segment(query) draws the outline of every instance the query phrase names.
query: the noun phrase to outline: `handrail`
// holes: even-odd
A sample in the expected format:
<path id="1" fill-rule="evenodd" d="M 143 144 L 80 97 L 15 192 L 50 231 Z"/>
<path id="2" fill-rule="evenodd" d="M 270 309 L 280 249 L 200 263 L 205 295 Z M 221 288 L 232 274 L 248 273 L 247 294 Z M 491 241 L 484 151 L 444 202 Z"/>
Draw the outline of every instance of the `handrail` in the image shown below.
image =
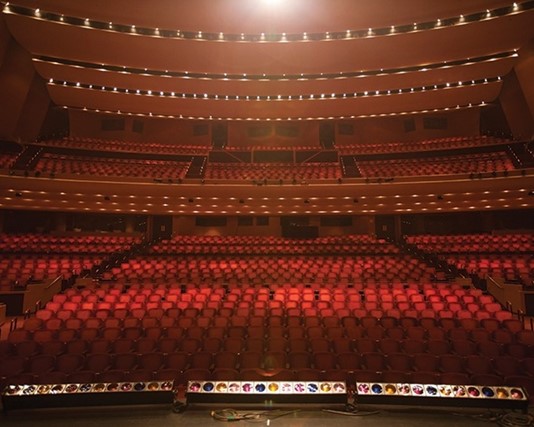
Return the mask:
<path id="1" fill-rule="evenodd" d="M 61 275 L 57 276 L 48 286 L 47 285 L 45 289 L 47 289 L 47 290 L 51 288 L 58 280 L 62 280 L 63 279 L 63 275 Z"/>
<path id="2" fill-rule="evenodd" d="M 491 281 L 494 285 L 501 289 L 504 289 L 504 286 L 498 283 L 492 276 L 488 275 L 486 275 L 486 279 Z"/>
<path id="3" fill-rule="evenodd" d="M 11 319 L 10 324 L 10 332 L 16 329 L 18 320 L 15 316 L 14 318 Z"/>

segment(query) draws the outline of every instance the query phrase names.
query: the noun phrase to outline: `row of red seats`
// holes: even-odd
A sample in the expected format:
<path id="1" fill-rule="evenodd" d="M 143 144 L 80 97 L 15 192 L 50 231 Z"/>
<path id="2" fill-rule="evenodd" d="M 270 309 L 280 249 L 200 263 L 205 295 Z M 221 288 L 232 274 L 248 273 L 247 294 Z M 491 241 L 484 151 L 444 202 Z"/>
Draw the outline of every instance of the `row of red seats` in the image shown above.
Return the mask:
<path id="1" fill-rule="evenodd" d="M 484 146 L 487 145 L 497 145 L 509 142 L 508 140 L 493 137 L 483 136 L 469 136 L 467 137 L 449 137 L 409 142 L 401 141 L 403 142 L 378 143 L 348 144 L 338 145 L 337 148 L 340 153 L 347 154 L 367 154 L 382 153 L 405 152 L 413 152 L 433 150 L 449 150 L 459 148 Z"/>
<path id="2" fill-rule="evenodd" d="M 534 235 L 527 233 L 486 234 L 478 233 L 476 234 L 444 235 L 429 235 L 407 236 L 406 241 L 410 244 L 416 245 L 420 250 L 437 255 L 448 263 L 455 266 L 459 269 L 464 269 L 471 273 L 477 274 L 482 280 L 485 276 L 501 277 L 511 281 L 520 281 L 524 283 L 531 283 L 534 278 L 534 258 L 531 254 L 534 250 Z"/>
<path id="3" fill-rule="evenodd" d="M 224 317 L 229 317 L 221 314 L 226 312 L 240 316 L 278 315 L 283 316 L 331 316 L 335 314 L 341 317 L 351 316 L 364 317 L 370 315 L 377 317 L 387 316 L 396 318 L 407 317 L 421 318 L 426 317 L 437 317 L 467 319 L 483 319 L 494 317 L 500 320 L 510 319 L 511 313 L 503 309 L 498 303 L 478 304 L 470 304 L 465 308 L 458 304 L 446 305 L 442 303 L 431 305 L 416 303 L 412 305 L 408 303 L 385 303 L 381 304 L 375 303 L 349 302 L 307 304 L 298 302 L 283 304 L 279 302 L 274 302 L 266 304 L 239 303 L 181 302 L 166 302 L 102 303 L 66 303 L 62 306 L 51 303 L 46 308 L 37 312 L 37 316 L 42 319 L 57 317 L 64 320 L 72 317 L 83 318 L 95 317 L 104 318 L 123 313 L 147 312 L 155 310 L 171 310 L 175 308 L 186 311 L 190 309 L 205 312 L 210 310 Z"/>
<path id="4" fill-rule="evenodd" d="M 24 245 L 35 244 L 80 244 L 84 245 L 101 244 L 130 244 L 139 243 L 141 238 L 137 236 L 125 236 L 104 234 L 60 235 L 34 233 L 12 234 L 4 233 L 0 233 L 0 242 L 15 243 Z"/>
<path id="5" fill-rule="evenodd" d="M 374 352 L 366 353 L 348 352 L 336 354 L 329 352 L 292 352 L 288 354 L 274 351 L 263 352 L 247 351 L 238 354 L 226 351 L 216 353 L 202 352 L 191 354 L 184 352 L 163 353 L 153 352 L 138 355 L 134 353 L 90 353 L 86 355 L 68 353 L 56 356 L 46 354 L 27 358 L 8 357 L 0 369 L 0 375 L 5 383 L 55 383 L 44 378 L 56 378 L 60 377 L 74 379 L 74 375 L 91 375 L 100 382 L 114 381 L 118 373 L 126 374 L 126 378 L 136 378 L 140 380 L 163 379 L 173 380 L 180 384 L 189 379 L 199 380 L 212 378 L 225 379 L 251 378 L 249 370 L 256 370 L 255 380 L 275 379 L 284 380 L 337 380 L 345 380 L 352 387 L 356 381 L 384 381 L 405 382 L 415 378 L 434 378 L 423 383 L 469 384 L 472 378 L 473 384 L 488 385 L 513 385 L 521 378 L 527 389 L 532 390 L 534 358 L 518 359 L 511 356 L 500 356 L 493 358 L 475 355 L 463 357 L 453 354 L 437 356 L 425 353 L 409 356 L 402 353 L 383 354 Z M 36 376 L 41 379 L 27 382 L 27 378 Z M 216 374 L 222 370 L 227 370 L 222 377 Z M 136 373 L 133 377 L 127 373 Z M 52 377 L 46 373 L 54 373 Z"/>
<path id="6" fill-rule="evenodd" d="M 39 144 L 47 146 L 58 146 L 72 148 L 88 149 L 92 151 L 116 151 L 165 154 L 190 154 L 207 155 L 211 147 L 199 145 L 175 144 L 168 144 L 152 142 L 143 142 L 116 140 L 106 140 L 94 138 L 82 137 L 64 137 L 66 138 L 41 141 Z"/>
<path id="7" fill-rule="evenodd" d="M 257 309 L 253 310 L 237 308 L 200 308 L 188 306 L 182 308 L 174 307 L 166 309 L 159 308 L 109 309 L 96 310 L 80 309 L 76 311 L 43 309 L 37 311 L 33 317 L 25 321 L 23 329 L 30 330 L 46 329 L 55 330 L 64 327 L 78 329 L 90 322 L 93 329 L 103 326 L 113 327 L 158 326 L 166 327 L 175 326 L 177 322 L 184 326 L 219 327 L 252 325 L 257 326 L 275 325 L 280 326 L 315 326 L 336 327 L 341 325 L 353 329 L 360 325 L 365 326 L 373 326 L 380 324 L 385 327 L 400 326 L 404 328 L 420 325 L 427 329 L 438 325 L 447 330 L 459 325 L 469 330 L 483 327 L 492 331 L 499 328 L 501 323 L 513 332 L 522 330 L 522 321 L 510 317 L 498 319 L 495 315 L 479 319 L 471 317 L 403 316 L 395 316 L 383 315 L 378 317 L 368 313 L 364 316 L 344 315 L 343 310 L 324 309 L 330 314 L 322 314 L 323 310 L 279 309 Z"/>
<path id="8" fill-rule="evenodd" d="M 501 235 L 485 234 L 440 235 L 432 235 L 406 236 L 407 243 L 416 245 L 418 248 L 427 252 L 447 253 L 454 252 L 462 253 L 477 252 L 493 253 L 512 252 L 532 252 L 534 249 L 534 235 L 522 233 L 509 233 Z"/>
<path id="9" fill-rule="evenodd" d="M 505 152 L 497 152 L 493 153 L 486 153 L 468 154 L 452 156 L 445 156 L 415 159 L 373 160 L 363 160 L 357 161 L 357 166 L 360 172 L 361 176 L 370 178 L 375 177 L 417 176 L 426 176 L 460 174 L 497 172 L 504 171 L 513 170 L 515 166 Z"/>
<path id="10" fill-rule="evenodd" d="M 111 254 L 130 250 L 134 244 L 139 244 L 142 240 L 142 236 L 88 235 L 64 235 L 66 236 L 33 233 L 19 234 L 0 233 L 0 251 L 5 253 L 0 260 L 0 290 L 12 290 L 17 283 L 24 286 L 30 279 L 37 282 L 55 278 L 62 275 L 65 280 L 85 270 L 90 270 L 101 263 Z"/>
<path id="11" fill-rule="evenodd" d="M 284 253 L 319 253 L 330 254 L 340 252 L 351 253 L 355 252 L 364 253 L 399 253 L 399 249 L 394 245 L 382 239 L 367 235 L 351 235 L 349 236 L 335 236 L 312 239 L 292 239 L 256 236 L 175 236 L 171 239 L 164 240 L 152 246 L 151 252 L 158 253 L 209 253 L 216 254 L 239 253 L 245 250 L 249 253 L 261 254 Z"/>
<path id="12" fill-rule="evenodd" d="M 25 373 L 38 374 L 55 370 L 66 373 L 88 370 L 98 374 L 113 369 L 127 370 L 142 369 L 153 371 L 169 368 L 183 371 L 189 368 L 199 368 L 211 370 L 217 368 L 274 370 L 278 369 L 361 370 L 370 370 L 376 372 L 391 370 L 402 372 L 424 371 L 429 372 L 451 372 L 469 374 L 495 374 L 504 377 L 514 375 L 534 376 L 534 357 L 519 359 L 512 356 L 504 356 L 490 357 L 473 354 L 465 356 L 454 354 L 445 354 L 437 355 L 426 353 L 417 353 L 412 355 L 404 353 L 395 353 L 385 354 L 378 352 L 343 352 L 336 354 L 329 351 L 320 351 L 312 353 L 305 351 L 293 351 L 288 353 L 280 351 L 250 351 L 238 353 L 230 351 L 221 351 L 214 353 L 207 351 L 198 351 L 191 353 L 184 351 L 177 351 L 166 353 L 154 351 L 137 354 L 133 352 L 117 353 L 102 352 L 82 354 L 76 353 L 65 353 L 57 355 L 47 354 L 32 355 L 27 358 L 11 356 L 6 363 L 11 369 L 7 372 L 0 372 L 9 375 Z"/>
<path id="13" fill-rule="evenodd" d="M 224 149 L 228 151 L 290 151 L 317 151 L 322 148 L 318 146 L 298 146 L 296 145 L 284 146 L 268 144 L 264 145 L 250 145 L 227 145 Z"/>
<path id="14" fill-rule="evenodd" d="M 280 245 L 256 245 L 252 246 L 242 245 L 208 246 L 210 245 L 188 245 L 172 244 L 165 242 L 160 242 L 150 248 L 149 253 L 160 254 L 176 254 L 189 255 L 193 254 L 204 255 L 210 254 L 217 255 L 237 255 L 245 253 L 260 255 L 279 255 L 283 254 L 300 255 L 317 255 L 321 254 L 328 255 L 337 253 L 346 254 L 354 253 L 363 254 L 393 254 L 400 253 L 399 249 L 392 245 L 370 245 L 362 244 L 356 247 L 351 245 L 323 244 L 314 246 Z"/>
<path id="15" fill-rule="evenodd" d="M 32 233 L 24 234 L 12 234 L 0 233 L 0 251 L 12 252 L 40 252 L 47 253 L 54 252 L 77 253 L 108 253 L 129 250 L 135 244 L 142 242 L 142 237 L 127 236 L 95 235 L 71 236 L 59 236 L 44 234 L 36 234 Z"/>
<path id="16" fill-rule="evenodd" d="M 9 169 L 14 163 L 19 154 L 17 153 L 0 153 L 0 169 Z"/>
<path id="17" fill-rule="evenodd" d="M 64 279 L 68 279 L 82 270 L 89 269 L 101 263 L 103 259 L 101 256 L 93 255 L 52 255 L 48 256 L 21 254 L 4 256 L 0 261 L 0 289 L 10 290 L 14 282 L 25 283 L 31 278 L 35 281 L 42 281 L 48 279 L 52 279 L 62 275 Z"/>
<path id="18" fill-rule="evenodd" d="M 160 160 L 143 160 L 123 159 L 100 157 L 88 157 L 72 155 L 56 155 L 48 153 L 41 156 L 35 167 L 35 170 L 42 173 L 65 174 L 70 174 L 96 176 L 121 176 L 147 178 L 183 179 L 185 176 L 189 167 L 189 162 L 183 162 Z"/>
<path id="19" fill-rule="evenodd" d="M 125 319 L 123 326 L 106 326 L 112 324 L 98 319 L 90 319 L 84 322 L 81 330 L 69 328 L 74 322 L 65 321 L 65 326 L 47 330 L 47 326 L 58 326 L 54 320 L 46 322 L 44 328 L 34 330 L 16 329 L 10 333 L 5 346 L 5 353 L 12 351 L 17 354 L 22 355 L 37 353 L 42 346 L 62 348 L 57 343 L 67 344 L 78 340 L 114 348 L 119 342 L 125 352 L 126 345 L 130 350 L 137 346 L 136 342 L 157 342 L 168 338 L 181 343 L 180 349 L 192 352 L 204 349 L 213 352 L 223 348 L 238 352 L 244 349 L 261 351 L 267 349 L 280 351 L 307 350 L 336 351 L 357 351 L 362 352 L 379 351 L 386 353 L 403 351 L 409 353 L 429 351 L 434 354 L 446 354 L 452 350 L 459 355 L 474 354 L 483 347 L 485 354 L 495 355 L 505 352 L 518 357 L 524 357 L 532 353 L 534 342 L 534 336 L 531 330 L 522 329 L 515 332 L 503 326 L 493 330 L 482 327 L 471 329 L 458 326 L 445 331 L 437 326 L 425 328 L 421 326 L 397 327 L 386 328 L 380 325 L 347 327 L 339 326 L 252 326 L 248 328 L 241 326 L 202 326 L 179 321 L 173 321 L 168 318 L 160 322 L 154 322 L 146 326 L 127 326 L 131 319 Z M 23 350 L 18 349 L 24 344 Z"/>
<path id="20" fill-rule="evenodd" d="M 55 331 L 45 331 L 41 330 L 30 333 L 15 334 L 12 338 L 0 343 L 0 356 L 5 357 L 17 356 L 22 358 L 42 354 L 50 354 L 57 355 L 65 353 L 87 354 L 92 353 L 131 353 L 142 354 L 154 351 L 169 353 L 180 351 L 191 353 L 202 351 L 213 353 L 224 351 L 239 353 L 244 351 L 311 352 L 329 352 L 336 354 L 347 352 L 367 353 L 372 352 L 379 352 L 385 355 L 400 353 L 410 355 L 427 353 L 436 356 L 451 354 L 466 356 L 481 354 L 487 357 L 511 356 L 520 359 L 534 356 L 534 334 L 529 330 L 522 330 L 515 334 L 506 329 L 499 329 L 492 332 L 484 328 L 469 330 L 459 327 L 450 330 L 446 333 L 436 326 L 425 331 L 415 326 L 402 331 L 397 328 L 390 328 L 382 332 L 376 327 L 351 331 L 352 337 L 342 335 L 343 331 L 331 327 L 322 335 L 314 335 L 314 328 L 310 329 L 308 334 L 293 327 L 288 336 L 281 336 L 276 328 L 268 329 L 266 335 L 257 334 L 249 336 L 237 329 L 227 329 L 203 330 L 193 327 L 189 330 L 179 327 L 170 327 L 166 330 L 149 328 L 143 330 L 108 328 L 104 328 L 100 336 L 95 328 L 88 328 L 78 335 L 75 330 L 62 329 Z"/>
<path id="21" fill-rule="evenodd" d="M 437 235 L 427 234 L 406 236 L 406 241 L 411 244 L 422 245 L 444 244 L 446 245 L 458 243 L 463 244 L 471 244 L 476 243 L 483 245 L 493 244 L 493 248 L 498 249 L 498 245 L 513 243 L 520 243 L 532 244 L 533 240 L 533 235 L 530 233 L 517 233 L 511 232 L 502 234 L 476 233 L 471 234 Z"/>
<path id="22" fill-rule="evenodd" d="M 335 236 L 327 236 L 310 239 L 284 238 L 286 237 L 273 236 L 235 235 L 231 236 L 209 235 L 180 235 L 176 234 L 170 239 L 165 239 L 161 241 L 182 244 L 209 245 L 215 244 L 220 245 L 228 244 L 229 245 L 285 245 L 312 246 L 324 244 L 367 244 L 388 245 L 387 241 L 368 234 L 355 234 Z"/>
<path id="23" fill-rule="evenodd" d="M 230 259 L 213 255 L 189 256 L 138 256 L 124 263 L 123 267 L 130 265 L 136 269 L 157 267 L 162 268 L 167 264 L 178 263 L 192 269 L 208 268 L 213 269 L 218 268 L 227 269 L 246 268 L 251 265 L 261 268 L 300 268 L 314 269 L 318 271 L 347 271 L 377 268 L 385 268 L 397 271 L 403 268 L 426 267 L 426 263 L 408 255 L 394 254 L 382 254 L 380 255 L 368 255 L 354 256 L 350 255 L 286 256 L 277 257 L 260 255 L 250 256 L 241 255 Z"/>
<path id="24" fill-rule="evenodd" d="M 207 255 L 177 257 L 163 256 L 159 257 L 149 256 L 131 258 L 128 262 L 110 270 L 115 279 L 132 281 L 163 278 L 180 282 L 233 282 L 264 283 L 295 280 L 299 282 L 320 282 L 356 281 L 363 279 L 413 281 L 430 281 L 436 270 L 411 257 L 390 255 L 349 257 L 313 256 L 298 258 L 290 256 L 282 257 L 272 257 L 260 256 L 248 257 L 242 256 L 234 260 L 241 267 L 232 269 L 228 260 Z"/>
<path id="25" fill-rule="evenodd" d="M 534 278 L 534 257 L 531 255 L 509 255 L 487 254 L 468 253 L 466 254 L 446 254 L 441 256 L 444 260 L 460 269 L 465 269 L 471 273 L 477 274 L 480 278 L 484 278 L 488 275 L 494 277 L 501 277 L 513 281 L 521 280 L 525 284 L 531 283 Z"/>
<path id="26" fill-rule="evenodd" d="M 438 303 L 455 304 L 460 304 L 465 307 L 469 304 L 487 304 L 495 302 L 493 296 L 484 294 L 479 289 L 459 289 L 454 292 L 448 289 L 437 290 L 399 289 L 367 289 L 359 290 L 352 288 L 314 289 L 308 288 L 300 289 L 291 287 L 287 288 L 282 287 L 273 289 L 263 288 L 222 288 L 214 289 L 206 288 L 201 290 L 183 287 L 168 287 L 162 286 L 154 289 L 115 289 L 119 292 L 103 294 L 104 290 L 99 288 L 92 290 L 86 289 L 74 293 L 54 295 L 50 304 L 54 303 L 65 309 L 77 309 L 83 303 L 105 303 L 158 302 L 164 301 L 179 302 L 206 302 L 235 303 L 234 306 L 250 307 L 251 303 L 256 308 L 265 308 L 268 302 L 269 308 L 280 307 L 288 307 L 275 302 L 285 303 L 297 302 L 299 307 L 309 307 L 326 308 L 335 303 L 356 303 L 360 302 L 371 303 L 401 303 L 405 302 L 413 304 L 422 303 L 429 305 Z M 65 303 L 73 303 L 71 307 L 64 306 Z"/>
<path id="27" fill-rule="evenodd" d="M 40 142 L 41 145 L 66 147 L 71 148 L 80 148 L 103 151 L 122 151 L 167 154 L 192 154 L 205 155 L 211 150 L 211 146 L 199 145 L 175 144 L 167 144 L 152 142 L 143 142 L 116 140 L 107 140 L 84 137 L 68 137 L 61 139 L 54 139 Z M 510 142 L 506 139 L 484 136 L 468 136 L 466 137 L 450 137 L 408 142 L 368 143 L 351 145 L 347 144 L 337 144 L 336 149 L 342 153 L 361 153 L 412 152 L 431 150 L 438 150 L 501 144 Z M 236 146 L 228 145 L 224 150 L 233 151 L 245 151 L 264 150 L 285 151 L 289 150 L 304 151 L 317 150 L 319 146 L 274 146 L 270 145 L 260 146 Z"/>
<path id="28" fill-rule="evenodd" d="M 456 295 L 461 298 L 467 295 L 471 295 L 480 298 L 492 298 L 491 296 L 484 294 L 482 290 L 470 287 L 466 288 L 457 283 L 409 282 L 391 281 L 368 281 L 365 287 L 358 283 L 341 285 L 334 283 L 317 283 L 313 282 L 307 283 L 300 282 L 295 284 L 286 283 L 267 284 L 259 286 L 249 286 L 246 282 L 241 285 L 219 284 L 200 285 L 189 282 L 180 282 L 172 281 L 164 283 L 153 281 L 136 281 L 132 282 L 113 282 L 102 285 L 95 283 L 79 288 L 68 288 L 63 293 L 53 296 L 54 300 L 58 298 L 64 300 L 76 295 L 86 296 L 95 294 L 102 298 L 108 295 L 116 295 L 129 294 L 133 296 L 139 294 L 144 294 L 148 297 L 154 294 L 160 295 L 177 294 L 195 296 L 200 294 L 208 296 L 214 294 L 223 295 L 227 294 L 244 295 L 267 295 L 271 293 L 298 294 L 318 293 L 319 295 L 354 294 L 404 294 L 409 295 L 422 293 L 427 296 L 437 294 L 444 297 L 448 295 Z"/>
<path id="29" fill-rule="evenodd" d="M 206 168 L 204 177 L 207 179 L 222 180 L 254 180 L 273 179 L 305 181 L 320 180 L 334 180 L 342 177 L 342 173 L 338 163 L 301 163 L 297 164 L 259 163 L 219 163 L 209 162 Z"/>

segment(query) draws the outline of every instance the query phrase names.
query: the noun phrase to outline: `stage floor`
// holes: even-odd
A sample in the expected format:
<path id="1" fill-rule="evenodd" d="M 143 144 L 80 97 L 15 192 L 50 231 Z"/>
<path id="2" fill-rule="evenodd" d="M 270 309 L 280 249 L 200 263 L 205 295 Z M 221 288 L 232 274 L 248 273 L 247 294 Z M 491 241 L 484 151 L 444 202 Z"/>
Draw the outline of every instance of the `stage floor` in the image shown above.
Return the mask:
<path id="1" fill-rule="evenodd" d="M 259 419 L 235 422 L 236 425 L 248 425 L 252 424 L 282 427 L 346 427 L 351 426 L 368 427 L 396 427 L 461 426 L 472 427 L 496 425 L 496 421 L 488 423 L 490 417 L 505 413 L 499 410 L 491 413 L 487 410 L 393 406 L 367 406 L 358 408 L 356 414 L 351 416 L 325 412 L 318 408 L 310 408 L 300 404 L 296 412 L 275 417 L 291 410 L 287 408 L 272 410 Z M 211 409 L 207 407 L 196 407 L 190 408 L 181 413 L 175 413 L 169 406 L 142 406 L 134 407 L 82 408 L 15 411 L 0 415 L 0 426 L 5 427 L 137 427 L 199 427 L 224 424 L 224 422 L 216 420 L 210 415 Z M 239 408 L 238 412 L 262 412 L 261 410 Z M 507 412 L 508 416 L 522 415 L 518 412 Z"/>

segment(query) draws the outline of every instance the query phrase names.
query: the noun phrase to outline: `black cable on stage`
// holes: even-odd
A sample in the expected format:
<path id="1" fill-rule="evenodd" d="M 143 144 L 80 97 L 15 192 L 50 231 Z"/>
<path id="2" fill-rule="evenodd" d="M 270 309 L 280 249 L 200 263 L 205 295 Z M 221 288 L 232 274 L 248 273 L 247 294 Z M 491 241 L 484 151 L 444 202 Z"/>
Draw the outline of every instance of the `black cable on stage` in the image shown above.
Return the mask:
<path id="1" fill-rule="evenodd" d="M 282 411 L 278 410 L 261 411 L 255 412 L 241 411 L 237 411 L 233 409 L 223 409 L 219 410 L 214 410 L 209 413 L 215 420 L 229 422 L 239 421 L 260 422 L 264 422 L 265 420 L 269 420 L 292 414 L 298 412 L 299 410 Z"/>
<path id="2" fill-rule="evenodd" d="M 529 427 L 534 426 L 534 417 L 529 414 L 523 414 L 510 412 L 503 414 L 498 422 L 499 425 L 505 427 Z"/>
<path id="3" fill-rule="evenodd" d="M 471 418 L 495 423 L 500 426 L 505 427 L 534 427 L 534 417 L 529 414 L 516 413 L 512 412 L 500 413 L 487 412 L 489 413 L 471 415 L 458 413 L 453 413 L 453 415 Z"/>
<path id="4" fill-rule="evenodd" d="M 323 409 L 323 412 L 327 412 L 329 413 L 347 416 L 365 416 L 376 415 L 380 413 L 380 411 L 362 411 L 358 409 L 355 405 L 351 404 L 346 404 L 345 409 L 346 410 L 343 410 Z"/>

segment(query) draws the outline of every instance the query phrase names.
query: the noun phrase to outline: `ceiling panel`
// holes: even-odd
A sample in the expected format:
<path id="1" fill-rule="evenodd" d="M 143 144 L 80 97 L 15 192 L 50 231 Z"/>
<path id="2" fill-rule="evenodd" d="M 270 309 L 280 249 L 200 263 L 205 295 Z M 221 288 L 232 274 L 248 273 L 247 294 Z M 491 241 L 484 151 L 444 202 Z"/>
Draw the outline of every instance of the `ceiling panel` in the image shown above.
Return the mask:
<path id="1" fill-rule="evenodd" d="M 143 36 L 78 27 L 11 14 L 5 15 L 11 34 L 32 54 L 132 67 L 195 72 L 263 74 L 336 73 L 357 70 L 372 70 L 398 67 L 473 57 L 516 49 L 534 36 L 534 28 L 531 24 L 534 17 L 534 10 L 520 14 L 469 24 L 432 30 L 361 39 L 279 43 L 225 42 L 173 39 Z"/>
<path id="2" fill-rule="evenodd" d="M 46 79 L 52 81 L 48 88 L 53 101 L 62 106 L 146 114 L 150 113 L 175 116 L 242 118 L 315 118 L 385 114 L 442 108 L 493 101 L 498 95 L 500 84 L 476 85 L 429 92 L 430 86 L 490 79 L 508 74 L 518 59 L 514 52 L 534 36 L 534 11 L 521 2 L 516 13 L 461 24 L 380 36 L 284 42 L 220 41 L 172 37 L 158 37 L 103 29 L 52 20 L 45 12 L 50 10 L 80 17 L 92 10 L 91 19 L 111 20 L 121 9 L 125 11 L 123 22 L 166 27 L 172 14 L 178 13 L 177 22 L 193 13 L 203 31 L 214 31 L 218 23 L 236 29 L 244 18 L 241 14 L 252 14 L 254 9 L 272 5 L 230 0 L 208 9 L 206 0 L 185 6 L 179 2 L 160 1 L 156 4 L 136 1 L 125 6 L 121 0 L 104 10 L 95 2 L 74 3 L 65 1 L 36 2 L 25 0 L 19 4 L 41 8 L 29 17 L 14 6 L 4 9 L 4 18 L 14 38 L 34 56 L 35 69 Z M 484 10 L 507 5 L 500 1 L 439 2 L 421 10 L 421 0 L 411 0 L 406 4 L 385 0 L 363 7 L 361 3 L 347 0 L 317 0 L 313 7 L 301 0 L 297 0 L 288 7 L 301 8 L 306 5 L 310 20 L 291 18 L 281 23 L 289 34 L 306 23 L 312 31 L 324 31 L 318 17 L 338 28 L 369 26 L 415 22 Z M 359 96 L 364 93 L 409 91 L 413 88 L 417 93 L 386 96 Z M 169 96 L 139 96 L 123 93 L 137 91 L 166 92 Z M 291 100 L 252 102 L 247 97 L 291 98 Z M 234 4 L 233 24 L 221 18 L 231 10 L 230 4 Z M 197 73 L 194 77 L 156 75 L 162 73 Z M 258 25 L 269 22 L 266 14 L 252 18 Z M 64 81 L 70 86 L 80 83 L 81 88 L 59 87 L 56 83 Z M 386 7 L 399 13 L 388 18 L 384 12 Z M 120 72 L 117 68 L 137 68 L 136 72 Z M 347 73 L 359 73 L 366 75 L 346 77 Z M 95 86 L 104 86 L 109 90 L 97 91 Z M 226 74 L 232 74 L 228 80 L 221 77 Z M 413 68 L 428 67 L 424 72 Z M 221 100 L 228 96 L 240 99 Z M 108 91 L 116 87 L 119 93 Z"/>

